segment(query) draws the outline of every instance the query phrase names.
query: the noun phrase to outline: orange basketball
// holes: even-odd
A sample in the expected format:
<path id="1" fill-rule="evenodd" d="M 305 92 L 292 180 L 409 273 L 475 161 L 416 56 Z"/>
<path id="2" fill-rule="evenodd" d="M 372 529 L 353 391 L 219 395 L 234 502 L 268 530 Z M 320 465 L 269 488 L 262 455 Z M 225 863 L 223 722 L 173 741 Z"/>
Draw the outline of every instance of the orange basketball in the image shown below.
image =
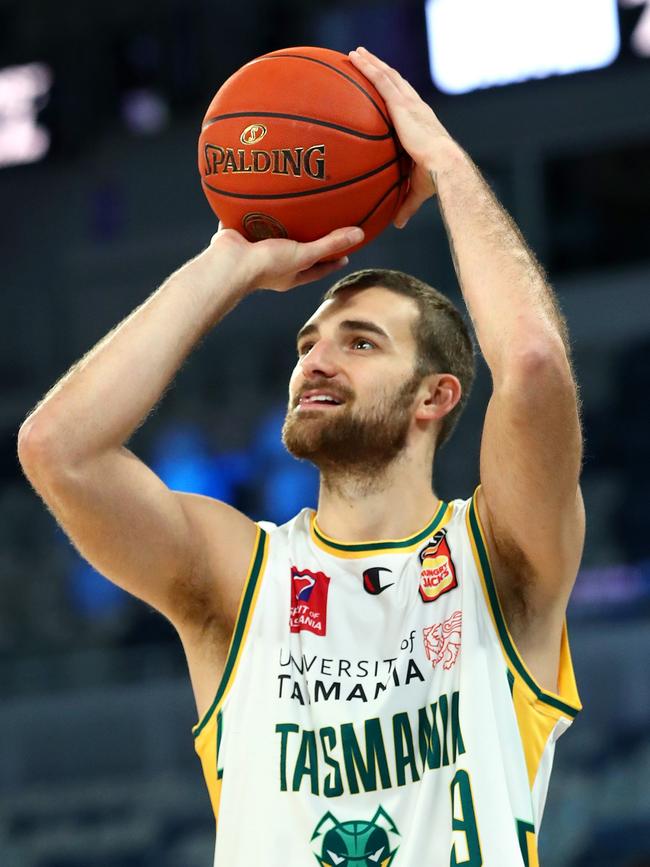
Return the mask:
<path id="1" fill-rule="evenodd" d="M 365 229 L 364 245 L 374 238 L 391 222 L 407 191 L 411 162 L 398 141 L 381 96 L 342 53 L 323 48 L 297 47 L 269 53 L 244 65 L 224 83 L 211 102 L 204 119 L 199 142 L 199 169 L 206 198 L 225 228 L 235 228 L 251 240 L 280 236 L 302 241 L 314 240 L 341 226 L 356 225 Z"/>

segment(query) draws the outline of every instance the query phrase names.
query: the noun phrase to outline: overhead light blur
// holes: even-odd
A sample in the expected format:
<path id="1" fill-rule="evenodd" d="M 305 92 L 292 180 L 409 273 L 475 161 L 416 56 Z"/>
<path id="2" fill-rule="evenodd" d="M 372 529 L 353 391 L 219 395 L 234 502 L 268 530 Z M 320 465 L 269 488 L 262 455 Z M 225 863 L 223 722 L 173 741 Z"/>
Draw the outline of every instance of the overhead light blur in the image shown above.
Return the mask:
<path id="1" fill-rule="evenodd" d="M 169 124 L 170 111 L 166 99 L 151 88 L 144 87 L 127 90 L 123 95 L 121 109 L 124 122 L 129 130 L 138 135 L 151 135 L 159 133 Z"/>
<path id="2" fill-rule="evenodd" d="M 633 49 L 640 55 L 644 57 L 650 57 L 650 0 L 620 0 L 621 6 L 629 8 L 631 7 L 646 6 L 631 39 Z"/>
<path id="3" fill-rule="evenodd" d="M 612 63 L 619 53 L 620 43 L 617 0 L 478 0 L 426 0 L 426 15 L 431 75 L 436 86 L 444 92 L 457 94 L 483 88 L 604 67 Z"/>
<path id="4" fill-rule="evenodd" d="M 53 75 L 50 67 L 43 63 L 34 63 L 13 66 L 0 69 L 0 167 L 36 162 L 47 154 L 50 144 L 50 133 L 37 123 L 37 113 L 47 103 L 52 85 Z"/>

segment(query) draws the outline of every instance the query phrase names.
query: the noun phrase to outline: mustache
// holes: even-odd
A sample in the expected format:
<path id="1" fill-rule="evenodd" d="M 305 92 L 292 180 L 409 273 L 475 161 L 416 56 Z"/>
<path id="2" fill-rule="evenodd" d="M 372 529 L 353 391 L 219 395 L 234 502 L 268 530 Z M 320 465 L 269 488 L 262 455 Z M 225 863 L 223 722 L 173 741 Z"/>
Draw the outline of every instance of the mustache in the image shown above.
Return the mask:
<path id="1" fill-rule="evenodd" d="M 320 378 L 308 382 L 304 382 L 292 402 L 293 408 L 297 407 L 301 399 L 308 391 L 321 390 L 331 395 L 341 401 L 351 401 L 355 396 L 353 390 L 345 386 L 339 384 L 335 386 L 326 379 Z"/>

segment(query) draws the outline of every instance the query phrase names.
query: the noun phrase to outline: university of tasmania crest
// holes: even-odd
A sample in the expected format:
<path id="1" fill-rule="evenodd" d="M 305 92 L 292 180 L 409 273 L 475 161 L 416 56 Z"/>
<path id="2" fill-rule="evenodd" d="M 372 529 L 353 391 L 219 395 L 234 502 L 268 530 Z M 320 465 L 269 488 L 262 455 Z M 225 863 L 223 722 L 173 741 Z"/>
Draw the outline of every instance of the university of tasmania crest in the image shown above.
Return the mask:
<path id="1" fill-rule="evenodd" d="M 424 647 L 427 658 L 431 663 L 434 669 L 441 663 L 444 670 L 448 670 L 452 668 L 456 661 L 461 648 L 462 612 L 458 609 L 448 618 L 440 623 L 436 623 L 429 627 L 424 628 L 423 633 Z"/>
<path id="2" fill-rule="evenodd" d="M 421 568 L 419 587 L 420 596 L 425 603 L 433 602 L 443 594 L 458 586 L 455 569 L 446 536 L 447 532 L 445 527 L 437 532 L 419 553 Z"/>

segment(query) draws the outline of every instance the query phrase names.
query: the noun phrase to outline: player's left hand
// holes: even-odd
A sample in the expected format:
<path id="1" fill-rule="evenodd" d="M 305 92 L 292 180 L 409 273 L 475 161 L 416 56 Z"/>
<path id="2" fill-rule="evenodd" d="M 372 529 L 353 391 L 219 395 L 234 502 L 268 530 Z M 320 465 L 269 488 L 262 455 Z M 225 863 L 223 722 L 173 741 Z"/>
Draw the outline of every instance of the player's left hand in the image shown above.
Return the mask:
<path id="1" fill-rule="evenodd" d="M 426 200 L 435 194 L 435 186 L 432 174 L 432 163 L 436 148 L 453 140 L 430 107 L 421 98 L 412 86 L 394 69 L 366 49 L 361 47 L 349 53 L 350 62 L 372 83 L 383 98 L 401 144 L 414 161 L 409 192 L 393 221 L 395 226 L 401 229 Z"/>

